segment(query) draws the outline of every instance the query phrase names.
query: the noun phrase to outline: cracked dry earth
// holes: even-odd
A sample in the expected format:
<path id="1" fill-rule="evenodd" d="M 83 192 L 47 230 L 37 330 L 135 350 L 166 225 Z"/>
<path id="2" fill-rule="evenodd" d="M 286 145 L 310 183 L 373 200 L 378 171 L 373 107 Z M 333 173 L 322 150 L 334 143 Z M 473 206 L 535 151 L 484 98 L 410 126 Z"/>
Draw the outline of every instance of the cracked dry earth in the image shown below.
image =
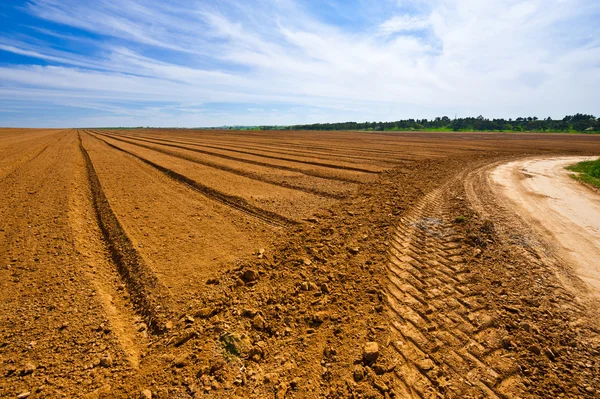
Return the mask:
<path id="1" fill-rule="evenodd" d="M 600 155 L 600 137 L 543 134 L 304 132 L 251 132 L 172 130 L 42 130 L 0 129 L 0 398 L 190 398 L 195 397 L 326 398 L 592 398 L 600 396 L 600 355 L 598 303 L 570 264 L 553 255 L 552 246 L 495 194 L 488 173 L 497 165 L 533 156 Z"/>

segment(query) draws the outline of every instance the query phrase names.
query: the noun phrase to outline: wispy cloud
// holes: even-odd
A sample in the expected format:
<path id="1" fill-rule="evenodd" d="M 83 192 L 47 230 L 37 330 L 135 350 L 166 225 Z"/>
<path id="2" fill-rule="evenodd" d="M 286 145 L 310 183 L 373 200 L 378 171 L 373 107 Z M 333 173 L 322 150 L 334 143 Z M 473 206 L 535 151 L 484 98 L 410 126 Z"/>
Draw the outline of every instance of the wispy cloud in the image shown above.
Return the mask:
<path id="1" fill-rule="evenodd" d="M 600 39 L 600 3 L 590 0 L 488 0 L 382 1 L 373 6 L 371 2 L 331 0 L 325 3 L 288 0 L 222 1 L 191 1 L 178 6 L 159 1 L 121 1 L 30 0 L 22 10 L 49 26 L 2 32 L 0 51 L 24 57 L 0 66 L 0 99 L 38 102 L 82 111 L 69 111 L 61 124 L 147 124 L 178 125 L 298 123 L 341 120 L 390 120 L 406 117 L 430 117 L 446 114 L 480 114 L 512 117 L 525 114 L 561 116 L 566 113 L 581 112 L 597 113 L 600 100 Z M 365 16 L 361 22 L 351 21 L 349 13 Z M 0 110 L 0 125 L 6 124 L 4 114 Z M 84 45 L 71 45 L 80 37 Z"/>

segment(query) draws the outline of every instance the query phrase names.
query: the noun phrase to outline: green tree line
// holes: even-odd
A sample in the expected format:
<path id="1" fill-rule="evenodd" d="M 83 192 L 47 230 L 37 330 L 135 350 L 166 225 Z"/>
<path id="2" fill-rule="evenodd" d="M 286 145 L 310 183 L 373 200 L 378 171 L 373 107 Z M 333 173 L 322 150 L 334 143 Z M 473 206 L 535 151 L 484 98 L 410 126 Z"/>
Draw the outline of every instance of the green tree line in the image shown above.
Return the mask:
<path id="1" fill-rule="evenodd" d="M 557 120 L 551 118 L 541 119 L 534 117 L 521 117 L 514 119 L 487 119 L 482 116 L 451 119 L 447 116 L 439 117 L 430 120 L 426 119 L 409 119 L 390 122 L 359 122 L 325 123 L 285 126 L 265 126 L 255 127 L 264 130 L 352 130 L 385 131 L 437 130 L 442 131 L 496 131 L 529 132 L 600 132 L 600 120 L 592 115 L 578 113 L 574 115 L 567 115 L 563 119 Z"/>

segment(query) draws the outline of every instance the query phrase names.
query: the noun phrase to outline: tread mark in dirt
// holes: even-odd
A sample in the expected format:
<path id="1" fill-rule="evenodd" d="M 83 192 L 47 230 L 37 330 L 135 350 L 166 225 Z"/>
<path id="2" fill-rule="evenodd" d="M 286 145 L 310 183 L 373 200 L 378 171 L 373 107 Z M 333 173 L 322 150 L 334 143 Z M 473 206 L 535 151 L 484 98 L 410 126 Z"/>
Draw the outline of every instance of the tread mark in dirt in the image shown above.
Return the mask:
<path id="1" fill-rule="evenodd" d="M 141 137 L 122 136 L 137 141 L 141 141 L 170 147 L 184 149 L 190 151 L 234 161 L 246 163 L 254 165 L 300 173 L 309 176 L 317 177 L 330 180 L 352 183 L 360 183 L 360 181 L 355 179 L 338 176 L 333 176 L 313 171 L 282 165 L 273 164 L 224 154 L 218 153 L 211 151 L 188 147 L 189 145 L 197 146 L 201 146 L 200 144 L 157 138 L 152 138 L 152 140 Z M 183 145 L 171 144 L 172 143 L 187 144 L 188 146 Z M 160 140 L 160 143 L 155 142 Z"/>
<path id="2" fill-rule="evenodd" d="M 494 326 L 494 319 L 487 311 L 478 293 L 470 290 L 463 277 L 464 271 L 460 239 L 448 224 L 449 216 L 444 214 L 442 197 L 443 191 L 439 189 L 429 194 L 400 220 L 389 246 L 389 278 L 388 299 L 392 315 L 392 345 L 402 359 L 396 370 L 401 397 L 416 398 L 444 397 L 477 397 L 504 398 L 513 394 L 519 380 L 516 367 L 503 354 L 501 333 Z"/>
<path id="3" fill-rule="evenodd" d="M 272 179 L 249 171 L 233 168 L 208 161 L 192 157 L 179 153 L 143 144 L 125 140 L 117 137 L 93 131 L 95 134 L 125 143 L 137 146 L 184 160 L 241 176 L 266 183 L 275 185 L 324 197 L 336 199 L 341 199 L 346 198 L 346 195 L 335 194 L 313 188 L 296 185 Z"/>
<path id="4" fill-rule="evenodd" d="M 160 334 L 165 331 L 168 309 L 163 303 L 168 297 L 164 288 L 137 252 L 113 211 L 106 197 L 90 157 L 81 140 L 81 136 L 78 131 L 79 147 L 85 160 L 96 218 L 110 252 L 113 261 L 126 285 L 136 309 L 145 320 L 151 331 L 155 334 Z"/>
<path id="5" fill-rule="evenodd" d="M 223 193 L 213 189 L 174 171 L 137 155 L 110 143 L 92 134 L 92 136 L 112 148 L 127 154 L 154 168 L 168 177 L 182 184 L 212 200 L 219 202 L 233 209 L 237 210 L 273 226 L 278 227 L 283 227 L 297 225 L 300 223 L 276 213 L 255 206 L 249 203 L 243 198 Z"/>

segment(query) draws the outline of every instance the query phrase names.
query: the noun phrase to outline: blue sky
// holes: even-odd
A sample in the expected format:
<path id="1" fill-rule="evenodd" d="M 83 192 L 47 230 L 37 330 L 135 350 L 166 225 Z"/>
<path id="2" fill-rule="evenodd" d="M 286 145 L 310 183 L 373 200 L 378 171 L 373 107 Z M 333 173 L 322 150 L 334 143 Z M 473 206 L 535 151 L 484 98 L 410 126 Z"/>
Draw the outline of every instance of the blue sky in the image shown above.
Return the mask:
<path id="1" fill-rule="evenodd" d="M 404 118 L 431 118 L 445 115 L 503 117 L 533 116 L 558 118 L 578 112 L 600 115 L 600 1 L 591 0 L 212 0 L 173 2 L 154 0 L 121 1 L 109 0 L 8 0 L 0 3 L 0 126 L 51 127 L 116 126 L 208 126 L 312 123 L 316 122 L 397 120 Z"/>

